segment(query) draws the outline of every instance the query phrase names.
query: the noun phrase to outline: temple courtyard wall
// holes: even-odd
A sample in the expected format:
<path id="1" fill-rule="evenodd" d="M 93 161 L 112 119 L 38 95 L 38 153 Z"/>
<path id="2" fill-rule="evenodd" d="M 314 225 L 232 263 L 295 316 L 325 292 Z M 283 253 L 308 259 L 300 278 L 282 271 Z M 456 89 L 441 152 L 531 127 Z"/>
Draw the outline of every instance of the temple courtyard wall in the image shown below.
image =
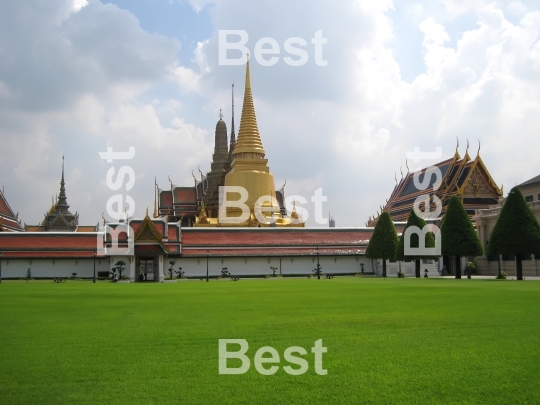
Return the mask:
<path id="1" fill-rule="evenodd" d="M 306 276 L 312 274 L 317 264 L 317 256 L 261 257 L 208 257 L 208 273 L 211 278 L 221 276 L 223 267 L 232 275 L 243 277 L 262 277 L 266 275 L 272 275 L 272 267 L 277 267 L 276 273 L 285 276 Z M 1 271 L 3 279 L 17 279 L 26 278 L 27 270 L 31 268 L 31 278 L 70 278 L 74 272 L 77 278 L 92 278 L 94 274 L 94 258 L 72 259 L 35 259 L 3 258 Z M 368 259 L 364 256 L 319 256 L 319 261 L 322 273 L 353 275 L 361 273 L 362 269 L 361 264 L 365 273 L 374 273 L 380 276 L 382 272 L 382 261 Z M 199 278 L 206 277 L 207 267 L 207 257 L 183 257 L 169 258 L 161 256 L 159 267 L 159 281 L 168 276 L 169 261 L 174 260 L 174 271 L 181 267 L 184 272 L 184 277 L 193 278 Z M 96 275 L 101 277 L 113 267 L 118 260 L 122 260 L 126 263 L 124 275 L 135 281 L 137 277 L 134 257 L 112 256 L 104 258 L 96 258 L 95 263 Z M 396 278 L 399 267 L 408 276 L 414 277 L 414 263 L 387 262 L 387 276 Z M 437 263 L 422 263 L 421 274 L 428 268 L 428 276 L 438 276 Z"/>

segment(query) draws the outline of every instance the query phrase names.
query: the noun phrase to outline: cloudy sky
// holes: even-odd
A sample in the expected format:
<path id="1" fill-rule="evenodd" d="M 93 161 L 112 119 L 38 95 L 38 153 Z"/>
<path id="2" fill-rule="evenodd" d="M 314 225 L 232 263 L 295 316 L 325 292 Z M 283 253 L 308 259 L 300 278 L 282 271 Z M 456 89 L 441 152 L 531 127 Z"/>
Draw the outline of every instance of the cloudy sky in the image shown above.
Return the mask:
<path id="1" fill-rule="evenodd" d="M 323 211 L 332 213 L 338 226 L 362 226 L 389 196 L 408 152 L 417 147 L 427 152 L 441 146 L 444 159 L 453 155 L 458 137 L 462 156 L 469 138 L 471 155 L 475 157 L 480 139 L 482 157 L 495 180 L 507 189 L 539 174 L 540 121 L 540 5 L 534 0 L 510 1 L 457 0 L 429 1 L 340 1 L 160 0 L 0 0 L 0 183 L 11 206 L 28 225 L 40 222 L 58 190 L 63 153 L 66 158 L 67 196 L 73 212 L 79 211 L 81 224 L 97 224 L 110 197 L 121 192 L 134 198 L 137 216 L 143 216 L 147 205 L 152 211 L 154 175 L 162 188 L 168 187 L 168 175 L 175 185 L 193 185 L 191 171 L 210 170 L 214 131 L 221 107 L 228 127 L 231 119 L 230 85 L 236 82 L 236 127 L 238 132 L 245 66 L 219 66 L 219 30 L 243 30 L 249 35 L 247 46 L 252 54 L 259 38 L 272 37 L 280 46 L 279 60 L 272 66 L 264 66 L 252 58 L 252 83 L 259 128 L 277 189 L 287 180 L 286 193 L 311 197 L 320 186 L 328 199 Z M 133 189 L 114 191 L 106 186 L 106 173 L 112 165 L 98 157 L 108 146 L 122 152 L 135 147 L 135 158 L 113 163 L 116 170 L 127 163 L 137 175 Z M 298 58 L 283 50 L 286 39 L 293 37 L 305 39 L 308 59 L 303 66 L 288 66 L 283 57 Z M 327 66 L 319 66 L 311 40 L 319 30 L 326 40 L 321 52 Z M 304 208 L 314 213 L 310 202 Z M 231 60 L 240 53 L 229 52 Z"/>

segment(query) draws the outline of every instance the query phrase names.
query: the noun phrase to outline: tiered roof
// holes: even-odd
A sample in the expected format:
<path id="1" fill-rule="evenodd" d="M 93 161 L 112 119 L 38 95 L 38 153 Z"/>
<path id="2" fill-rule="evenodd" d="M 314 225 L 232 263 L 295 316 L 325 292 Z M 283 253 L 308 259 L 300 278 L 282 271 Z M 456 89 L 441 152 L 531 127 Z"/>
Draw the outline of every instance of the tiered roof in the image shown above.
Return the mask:
<path id="1" fill-rule="evenodd" d="M 496 204 L 503 193 L 494 181 L 478 153 L 475 159 L 471 159 L 467 151 L 462 159 L 457 150 L 453 157 L 416 172 L 409 172 L 398 181 L 386 203 L 374 217 L 370 217 L 366 225 L 374 227 L 382 211 L 389 211 L 393 221 L 406 221 L 416 198 L 425 194 L 430 194 L 431 212 L 436 208 L 433 202 L 433 195 L 439 198 L 443 206 L 441 217 L 445 213 L 449 198 L 454 195 L 458 195 L 471 219 L 475 215 L 475 210 L 487 208 L 491 205 Z M 434 183 L 438 178 L 434 175 L 430 175 L 436 168 L 441 171 L 442 177 L 441 185 L 433 192 Z M 427 189 L 419 190 L 414 183 L 415 178 L 422 184 L 426 175 L 431 179 Z"/>
<path id="2" fill-rule="evenodd" d="M 18 213 L 16 214 L 14 213 L 6 199 L 3 190 L 0 190 L 0 232 L 19 232 L 23 231 L 20 220 L 18 218 Z"/>

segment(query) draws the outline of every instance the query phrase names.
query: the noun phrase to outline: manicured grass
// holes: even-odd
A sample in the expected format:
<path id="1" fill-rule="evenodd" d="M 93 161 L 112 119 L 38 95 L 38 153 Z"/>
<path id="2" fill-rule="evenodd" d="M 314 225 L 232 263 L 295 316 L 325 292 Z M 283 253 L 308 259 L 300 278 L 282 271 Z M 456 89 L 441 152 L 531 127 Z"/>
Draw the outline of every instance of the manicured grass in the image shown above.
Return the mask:
<path id="1" fill-rule="evenodd" d="M 481 404 L 540 403 L 540 282 L 422 279 L 363 279 L 352 277 L 328 280 L 284 279 L 199 282 L 192 281 L 169 284 L 122 284 L 81 282 L 3 282 L 0 287 L 0 404 L 280 404 L 299 403 L 322 404 L 354 403 Z M 275 347 L 282 357 L 280 370 L 272 376 L 262 376 L 253 367 L 244 375 L 218 375 L 218 342 L 219 338 L 243 338 L 250 343 L 248 354 L 252 362 L 255 351 L 265 345 Z M 290 346 L 302 346 L 308 351 L 319 338 L 328 349 L 322 365 L 329 371 L 325 377 L 315 374 L 312 353 L 308 354 L 309 370 L 305 375 L 292 376 L 283 372 L 283 351 Z"/>

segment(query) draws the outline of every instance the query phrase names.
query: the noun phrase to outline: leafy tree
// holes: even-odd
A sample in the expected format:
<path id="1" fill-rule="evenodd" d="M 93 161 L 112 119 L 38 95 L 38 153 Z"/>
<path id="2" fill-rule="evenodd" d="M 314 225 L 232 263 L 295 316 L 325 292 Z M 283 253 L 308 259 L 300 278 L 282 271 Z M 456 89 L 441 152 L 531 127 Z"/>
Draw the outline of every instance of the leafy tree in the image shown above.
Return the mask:
<path id="1" fill-rule="evenodd" d="M 540 225 L 527 204 L 519 188 L 514 187 L 510 192 L 501 210 L 499 217 L 491 234 L 488 246 L 488 254 L 514 254 L 516 262 L 516 275 L 518 280 L 523 280 L 522 267 L 523 254 L 540 254 Z"/>
<path id="2" fill-rule="evenodd" d="M 387 211 L 383 211 L 377 222 L 367 247 L 366 251 L 366 255 L 368 258 L 379 259 L 383 259 L 383 271 L 382 276 L 386 278 L 386 260 L 393 260 L 395 256 L 397 245 L 398 247 L 398 235 L 390 215 Z"/>
<path id="3" fill-rule="evenodd" d="M 455 279 L 461 279 L 461 257 L 475 256 L 481 256 L 483 253 L 483 248 L 472 223 L 461 202 L 459 196 L 452 196 L 449 201 L 445 216 L 441 228 L 441 251 L 444 256 L 454 256 L 456 263 Z"/>
<path id="4" fill-rule="evenodd" d="M 414 226 L 418 227 L 422 231 L 426 225 L 426 222 L 421 218 L 417 216 L 413 208 L 410 213 L 405 227 L 399 241 L 395 255 L 395 260 L 404 261 L 415 260 L 415 276 L 420 279 L 421 275 L 420 262 L 423 259 L 436 259 L 436 256 L 422 255 L 405 255 L 405 242 L 404 237 L 408 228 Z M 425 236 L 425 248 L 431 248 L 435 247 L 435 239 L 432 232 L 427 232 Z M 410 248 L 416 248 L 420 247 L 419 240 L 419 235 L 413 232 L 410 236 Z"/>

